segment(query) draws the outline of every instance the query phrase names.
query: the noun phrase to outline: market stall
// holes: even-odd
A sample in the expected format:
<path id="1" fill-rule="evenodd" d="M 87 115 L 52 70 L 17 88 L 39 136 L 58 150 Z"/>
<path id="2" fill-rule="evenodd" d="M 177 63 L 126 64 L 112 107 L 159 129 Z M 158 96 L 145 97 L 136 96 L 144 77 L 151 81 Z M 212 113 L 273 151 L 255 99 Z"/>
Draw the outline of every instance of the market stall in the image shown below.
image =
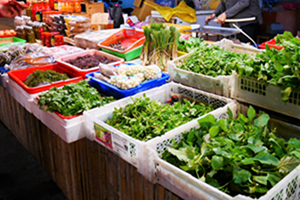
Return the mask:
<path id="1" fill-rule="evenodd" d="M 261 199 L 298 199 L 300 186 L 299 177 L 300 156 L 299 115 L 300 108 L 299 77 L 299 56 L 300 40 L 288 32 L 276 35 L 273 39 L 259 45 L 237 43 L 234 36 L 218 41 L 208 41 L 194 36 L 192 27 L 167 23 L 137 24 L 113 29 L 107 26 L 110 22 L 107 15 L 101 15 L 104 19 L 96 22 L 88 3 L 53 1 L 59 5 L 57 9 L 51 11 L 51 5 L 46 2 L 42 11 L 35 1 L 28 15 L 15 18 L 16 29 L 4 31 L 0 46 L 0 119 L 23 145 L 30 152 L 62 190 L 68 199 Z M 213 34 L 232 29 L 220 28 L 206 30 L 205 34 Z M 90 26 L 102 24 L 107 29 L 94 31 Z M 80 15 L 79 5 L 86 5 L 86 16 Z M 235 28 L 233 35 L 242 32 Z M 75 15 L 66 15 L 73 12 L 79 13 Z M 105 10 L 101 7 L 100 14 Z"/>

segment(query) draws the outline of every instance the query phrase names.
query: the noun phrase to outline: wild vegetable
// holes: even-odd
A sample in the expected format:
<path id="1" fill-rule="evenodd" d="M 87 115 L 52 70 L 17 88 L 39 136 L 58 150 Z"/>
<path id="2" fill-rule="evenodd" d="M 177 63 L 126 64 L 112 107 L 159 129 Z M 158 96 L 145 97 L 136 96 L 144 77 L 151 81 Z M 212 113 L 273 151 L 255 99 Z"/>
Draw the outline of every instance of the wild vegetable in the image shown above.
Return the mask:
<path id="1" fill-rule="evenodd" d="M 172 26 L 168 29 L 167 27 L 162 24 L 157 24 L 155 23 L 150 25 L 150 28 L 146 27 L 144 29 L 145 40 L 140 58 L 143 66 L 151 64 L 155 64 L 160 67 L 162 71 L 167 71 L 167 61 L 173 59 L 177 57 L 177 47 L 179 39 L 180 33 L 176 28 Z"/>
<path id="2" fill-rule="evenodd" d="M 247 59 L 251 59 L 250 55 L 244 54 L 234 53 L 222 48 L 215 46 L 209 46 L 206 44 L 204 44 L 199 47 L 189 56 L 185 58 L 184 62 L 176 66 L 179 68 L 197 73 L 205 75 L 214 77 L 224 75 L 231 75 L 233 70 L 242 69 L 248 69 L 248 65 L 247 67 L 243 62 Z"/>
<path id="3" fill-rule="evenodd" d="M 213 115 L 209 115 L 203 118 L 198 120 L 200 128 L 195 128 L 188 132 L 182 134 L 184 139 L 177 143 L 173 140 L 173 146 L 168 148 L 163 154 L 163 159 L 196 177 L 200 180 L 205 182 L 233 196 L 240 194 L 258 198 L 264 194 L 296 167 L 300 164 L 300 140 L 296 139 L 291 139 L 287 142 L 283 139 L 275 136 L 275 130 L 268 130 L 267 125 L 270 117 L 264 113 L 259 113 L 256 118 L 256 111 L 250 106 L 246 116 L 240 113 L 237 119 L 233 119 L 230 109 L 228 111 L 229 119 L 224 119 L 216 121 Z"/>
<path id="4" fill-rule="evenodd" d="M 286 31 L 282 34 L 280 34 L 276 35 L 274 39 L 275 39 L 276 45 L 281 46 L 290 47 L 288 46 L 300 45 L 300 44 L 299 40 L 295 37 L 293 36 L 291 32 Z"/>
<path id="5" fill-rule="evenodd" d="M 69 79 L 68 75 L 64 73 L 59 73 L 52 70 L 48 70 L 44 71 L 40 70 L 37 70 L 27 76 L 26 80 L 23 82 L 29 87 L 35 87 L 48 84 L 54 82 Z"/>
<path id="6" fill-rule="evenodd" d="M 206 44 L 202 41 L 205 39 L 201 38 L 197 38 L 191 37 L 187 39 L 187 40 L 183 38 L 179 38 L 179 44 L 177 48 L 178 50 L 179 51 L 188 53 L 189 52 L 196 48 L 202 46 L 200 45 L 204 45 Z"/>
<path id="7" fill-rule="evenodd" d="M 38 105 L 41 107 L 46 105 L 46 111 L 52 112 L 56 111 L 65 116 L 72 116 L 77 114 L 81 114 L 84 110 L 89 110 L 96 107 L 103 106 L 115 100 L 113 97 L 101 97 L 95 88 L 90 87 L 86 80 L 73 84 L 64 85 L 62 88 L 53 87 L 46 92 L 42 93 L 38 101 Z"/>
<path id="8" fill-rule="evenodd" d="M 177 102 L 172 106 L 168 104 L 162 104 L 158 101 L 153 101 L 144 95 L 144 96 L 140 98 L 132 99 L 133 103 L 129 104 L 123 108 L 115 108 L 112 119 L 106 121 L 106 123 L 125 133 L 134 138 L 139 140 L 146 141 L 163 134 L 183 124 L 207 113 L 213 110 L 212 105 L 207 106 L 203 104 L 195 104 L 195 102 L 192 103 L 185 99 L 183 103 Z"/>

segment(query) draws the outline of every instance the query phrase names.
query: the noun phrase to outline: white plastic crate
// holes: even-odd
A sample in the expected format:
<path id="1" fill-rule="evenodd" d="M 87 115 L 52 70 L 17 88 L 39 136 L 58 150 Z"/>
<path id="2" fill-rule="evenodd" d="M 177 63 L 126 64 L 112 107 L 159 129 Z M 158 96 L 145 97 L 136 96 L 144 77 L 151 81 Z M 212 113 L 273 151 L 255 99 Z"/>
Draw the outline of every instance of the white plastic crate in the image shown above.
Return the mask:
<path id="1" fill-rule="evenodd" d="M 300 119 L 300 92 L 292 92 L 288 101 L 286 104 L 281 100 L 281 90 L 278 86 L 271 84 L 266 85 L 262 82 L 258 82 L 255 78 L 236 77 L 236 81 L 233 88 L 232 97 L 240 101 L 259 106 L 279 113 Z"/>
<path id="2" fill-rule="evenodd" d="M 8 74 L 6 73 L 2 73 L 4 74 L 0 74 L 0 86 L 4 88 L 6 88 L 6 86 L 8 78 Z"/>
<path id="3" fill-rule="evenodd" d="M 125 160 L 133 165 L 139 169 L 137 170 L 141 173 L 146 170 L 148 166 L 146 163 L 148 160 L 145 155 L 144 148 L 145 144 L 153 140 L 153 139 L 146 142 L 135 139 L 120 131 L 112 127 L 105 123 L 106 120 L 112 118 L 112 114 L 114 110 L 114 107 L 108 107 L 99 109 L 100 116 L 94 116 L 88 111 L 84 112 L 85 122 L 87 130 L 86 132 L 89 139 L 93 139 L 102 145 L 113 151 L 117 153 Z M 213 104 L 217 107 L 221 107 L 227 110 L 227 107 L 233 108 L 236 102 L 230 99 L 188 87 L 172 82 L 156 88 L 131 96 L 134 98 L 142 97 L 144 94 L 152 100 L 157 100 L 165 104 L 171 97 L 171 92 L 181 94 L 185 97 L 209 104 Z M 132 98 L 128 97 L 117 102 L 116 108 L 123 107 L 132 102 Z M 112 141 L 101 139 L 96 136 L 96 131 L 104 135 L 105 133 L 109 135 Z M 226 115 L 226 112 L 219 112 L 219 108 L 211 112 L 217 115 Z M 192 125 L 197 123 L 196 119 L 186 123 Z M 172 129 L 176 130 L 182 126 Z M 168 135 L 170 131 L 164 134 Z"/>
<path id="4" fill-rule="evenodd" d="M 160 156 L 166 149 L 166 148 L 172 144 L 173 139 L 178 143 L 182 138 L 181 133 L 188 131 L 192 128 L 200 126 L 198 125 L 185 125 L 179 129 L 161 137 L 162 138 L 156 138 L 149 142 L 146 146 L 147 157 L 149 158 L 148 172 L 143 172 L 152 183 L 158 183 L 175 193 L 184 199 L 191 199 L 196 200 L 200 199 L 213 200 L 253 200 L 252 198 L 240 195 L 233 197 L 204 182 L 175 166 L 161 159 Z M 263 196 L 258 199 L 260 200 L 300 200 L 300 166 L 298 166 L 284 178 L 279 182 Z M 299 131 L 300 133 L 300 127 L 299 127 L 275 120 L 271 120 L 269 124 L 271 128 L 277 127 L 277 133 L 281 133 L 283 138 L 287 139 L 285 134 L 290 131 L 289 136 L 297 137 L 300 138 Z M 235 109 L 239 109 L 238 105 Z"/>
<path id="5" fill-rule="evenodd" d="M 48 112 L 44 110 L 45 106 L 41 109 L 38 105 L 36 99 L 33 99 L 32 104 L 32 112 L 36 118 L 37 118 L 41 121 L 50 129 L 56 134 L 60 136 L 65 142 L 70 143 L 74 142 L 85 137 L 86 137 L 86 130 L 84 124 L 84 119 L 83 115 L 80 115 L 74 118 L 68 119 L 64 119 L 60 117 L 56 114 L 54 113 Z M 88 111 L 93 115 L 97 115 L 99 112 L 99 108 L 94 108 Z M 113 107 L 115 106 L 117 101 L 107 104 L 100 108 L 109 107 L 107 108 Z"/>
<path id="6" fill-rule="evenodd" d="M 208 76 L 177 68 L 177 65 L 182 63 L 185 59 L 194 52 L 191 52 L 187 54 L 177 58 L 172 61 L 168 61 L 167 65 L 168 67 L 168 72 L 172 80 L 176 82 L 181 83 L 188 86 L 206 91 L 227 97 L 230 97 L 231 88 L 235 81 L 235 78 L 231 75 L 214 77 Z M 241 44 L 242 45 L 234 44 L 231 40 L 224 39 L 219 42 L 214 43 L 213 45 L 219 46 L 233 52 L 241 53 L 254 54 L 261 52 L 261 50 L 255 48 L 249 45 Z"/>
<path id="7" fill-rule="evenodd" d="M 30 113 L 32 113 L 32 109 L 31 106 L 33 99 L 34 98 L 38 95 L 36 94 L 30 94 L 28 93 L 21 87 L 12 79 L 8 76 L 8 80 L 6 82 L 6 87 L 8 91 L 18 103 L 19 103 Z"/>

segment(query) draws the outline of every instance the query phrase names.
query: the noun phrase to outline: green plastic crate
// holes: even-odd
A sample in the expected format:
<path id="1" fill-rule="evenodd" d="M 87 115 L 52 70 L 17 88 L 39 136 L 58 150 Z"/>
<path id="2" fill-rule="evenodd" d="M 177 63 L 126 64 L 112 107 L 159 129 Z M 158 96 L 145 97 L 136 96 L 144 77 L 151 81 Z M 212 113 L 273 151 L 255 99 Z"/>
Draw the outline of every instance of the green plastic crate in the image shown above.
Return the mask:
<path id="1" fill-rule="evenodd" d="M 140 46 L 125 53 L 121 53 L 110 50 L 108 49 L 102 48 L 101 47 L 102 51 L 107 52 L 109 53 L 125 59 L 127 61 L 128 61 L 140 56 L 142 49 L 143 45 Z"/>
<path id="2" fill-rule="evenodd" d="M 7 37 L 5 38 L 0 38 L 0 41 L 3 40 L 11 38 L 13 38 L 13 43 L 8 43 L 0 44 L 0 46 L 9 45 L 11 45 L 15 43 L 19 44 L 20 43 L 26 43 L 26 40 L 20 38 L 14 37 Z"/>

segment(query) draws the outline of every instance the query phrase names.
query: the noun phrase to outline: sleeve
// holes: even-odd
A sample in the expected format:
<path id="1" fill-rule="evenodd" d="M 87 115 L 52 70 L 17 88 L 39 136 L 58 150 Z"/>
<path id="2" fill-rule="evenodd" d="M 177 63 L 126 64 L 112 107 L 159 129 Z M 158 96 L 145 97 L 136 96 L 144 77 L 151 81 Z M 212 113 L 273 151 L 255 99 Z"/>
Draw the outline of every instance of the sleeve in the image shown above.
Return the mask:
<path id="1" fill-rule="evenodd" d="M 221 14 L 223 11 L 224 13 L 225 7 L 225 5 L 223 1 L 221 0 L 221 1 L 218 6 L 216 10 L 214 12 L 215 15 L 217 16 Z"/>
<path id="2" fill-rule="evenodd" d="M 246 8 L 250 5 L 250 0 L 239 0 L 234 6 L 225 11 L 226 16 L 229 18 L 233 17 L 234 16 Z"/>

